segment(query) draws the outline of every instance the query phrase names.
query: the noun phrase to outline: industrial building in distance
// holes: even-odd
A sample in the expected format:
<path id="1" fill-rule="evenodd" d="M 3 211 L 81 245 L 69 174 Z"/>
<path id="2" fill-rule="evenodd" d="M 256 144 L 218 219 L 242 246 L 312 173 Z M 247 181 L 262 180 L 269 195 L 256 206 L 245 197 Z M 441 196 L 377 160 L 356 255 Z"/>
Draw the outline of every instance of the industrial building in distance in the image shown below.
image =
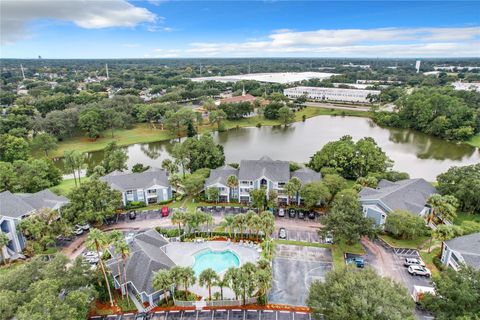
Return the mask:
<path id="1" fill-rule="evenodd" d="M 312 72 L 278 72 L 276 73 L 257 73 L 237 75 L 223 76 L 201 77 L 195 78 L 191 78 L 192 81 L 197 82 L 212 81 L 225 82 L 231 82 L 246 81 L 250 80 L 262 82 L 273 83 L 279 83 L 284 84 L 293 83 L 305 80 L 313 79 L 317 79 L 321 80 L 328 79 L 337 74 L 332 73 Z"/>
<path id="2" fill-rule="evenodd" d="M 347 89 L 339 88 L 313 87 L 297 86 L 299 87 L 288 88 L 284 90 L 284 95 L 288 97 L 293 99 L 305 96 L 309 99 L 320 101 L 333 101 L 346 102 L 369 103 L 371 96 L 379 95 L 381 91 L 377 90 Z"/>

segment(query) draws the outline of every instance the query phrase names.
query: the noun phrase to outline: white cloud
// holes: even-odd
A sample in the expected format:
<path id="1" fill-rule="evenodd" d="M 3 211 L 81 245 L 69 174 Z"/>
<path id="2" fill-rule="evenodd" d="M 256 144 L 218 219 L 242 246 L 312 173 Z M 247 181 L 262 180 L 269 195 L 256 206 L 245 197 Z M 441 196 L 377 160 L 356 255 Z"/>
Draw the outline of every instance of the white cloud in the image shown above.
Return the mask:
<path id="1" fill-rule="evenodd" d="M 235 42 L 212 43 L 208 42 L 192 43 L 186 53 L 192 56 L 286 56 L 290 55 L 307 56 L 348 56 L 401 57 L 452 56 L 480 56 L 480 27 L 463 27 L 461 28 L 393 28 L 359 29 L 321 30 L 297 32 L 286 29 L 273 31 L 266 40 Z"/>
<path id="2" fill-rule="evenodd" d="M 154 24 L 159 18 L 155 14 L 144 8 L 138 7 L 124 0 L 111 0 L 107 1 L 97 0 L 64 0 L 60 1 L 38 0 L 2 0 L 0 3 L 0 27 L 1 31 L 0 35 L 2 44 L 11 43 L 29 36 L 28 24 L 33 21 L 41 19 L 51 19 L 72 22 L 80 27 L 88 29 L 94 29 L 114 27 L 133 27 L 142 23 L 149 23 Z"/>

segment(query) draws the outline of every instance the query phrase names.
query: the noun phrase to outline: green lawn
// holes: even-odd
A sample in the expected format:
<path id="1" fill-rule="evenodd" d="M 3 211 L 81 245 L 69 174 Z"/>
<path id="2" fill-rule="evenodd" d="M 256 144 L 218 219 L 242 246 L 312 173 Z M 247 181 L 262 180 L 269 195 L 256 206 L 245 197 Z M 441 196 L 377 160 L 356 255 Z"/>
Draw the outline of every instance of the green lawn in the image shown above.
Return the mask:
<path id="1" fill-rule="evenodd" d="M 52 152 L 51 151 L 50 157 L 56 157 L 63 156 L 64 150 L 77 150 L 83 152 L 97 151 L 105 148 L 107 144 L 113 141 L 117 142 L 117 144 L 123 146 L 138 143 L 145 143 L 171 139 L 172 137 L 169 131 L 150 128 L 147 124 L 137 124 L 131 129 L 120 129 L 114 131 L 114 138 L 111 138 L 111 134 L 110 130 L 107 130 L 102 133 L 101 137 L 93 141 L 80 134 L 71 138 L 68 138 L 58 144 L 59 148 Z"/>
<path id="2" fill-rule="evenodd" d="M 480 148 L 480 134 L 478 134 L 474 136 L 469 140 L 468 139 L 467 143 L 475 147 L 476 147 Z"/>
<path id="3" fill-rule="evenodd" d="M 11 270 L 13 270 L 17 268 L 23 264 L 25 262 L 20 260 L 9 264 L 4 264 L 0 265 L 0 276 L 4 275 L 5 274 Z"/>
<path id="4" fill-rule="evenodd" d="M 104 149 L 108 143 L 115 141 L 118 145 L 123 146 L 139 143 L 145 143 L 168 140 L 174 138 L 168 130 L 152 129 L 148 124 L 142 123 L 134 125 L 132 129 L 119 129 L 114 131 L 114 137 L 111 138 L 111 130 L 105 130 L 101 135 L 101 137 L 93 141 L 87 138 L 81 133 L 73 137 L 65 139 L 64 141 L 59 142 L 59 147 L 54 151 L 50 152 L 50 157 L 62 157 L 65 150 L 77 150 L 83 152 L 89 152 Z M 370 117 L 372 113 L 352 110 L 338 110 L 314 107 L 307 107 L 295 113 L 295 121 L 302 121 L 303 115 L 307 118 L 322 115 L 345 116 L 351 116 Z M 279 120 L 271 120 L 257 116 L 238 120 L 224 120 L 225 129 L 240 127 L 253 127 L 260 123 L 263 126 L 281 125 Z M 204 125 L 199 128 L 200 133 L 210 132 L 216 130 L 216 126 Z"/>
<path id="5" fill-rule="evenodd" d="M 399 240 L 392 237 L 388 235 L 380 235 L 381 240 L 382 239 L 393 247 L 405 248 L 420 249 L 424 248 L 424 247 L 428 246 L 428 242 L 430 238 L 427 236 L 423 236 L 415 239 L 409 240 Z"/>
<path id="6" fill-rule="evenodd" d="M 436 275 L 440 272 L 439 271 L 435 265 L 433 263 L 433 259 L 438 256 L 440 255 L 441 248 L 439 247 L 433 249 L 429 254 L 428 249 L 424 251 L 420 251 L 420 255 L 422 259 L 425 263 L 428 268 L 432 271 L 432 275 Z"/>
<path id="7" fill-rule="evenodd" d="M 66 196 L 75 186 L 75 184 L 74 179 L 64 179 L 59 185 L 49 188 L 52 192 L 57 193 L 55 194 Z M 83 181 L 87 179 L 88 179 L 88 177 L 84 177 L 80 179 Z"/>
<path id="8" fill-rule="evenodd" d="M 460 213 L 459 214 L 458 212 L 457 217 L 454 222 L 454 224 L 459 225 L 466 221 L 473 221 L 479 223 L 480 223 L 480 215 L 476 214 Z"/>
<path id="9" fill-rule="evenodd" d="M 349 253 L 361 255 L 366 254 L 361 244 L 359 243 L 352 245 L 348 245 L 344 243 L 337 243 L 332 245 L 326 244 L 315 243 L 307 242 L 303 242 L 288 240 L 273 240 L 277 244 L 281 244 L 292 245 L 313 247 L 328 248 L 332 249 L 332 255 L 334 268 L 340 268 L 345 266 L 344 258 L 344 254 Z"/>

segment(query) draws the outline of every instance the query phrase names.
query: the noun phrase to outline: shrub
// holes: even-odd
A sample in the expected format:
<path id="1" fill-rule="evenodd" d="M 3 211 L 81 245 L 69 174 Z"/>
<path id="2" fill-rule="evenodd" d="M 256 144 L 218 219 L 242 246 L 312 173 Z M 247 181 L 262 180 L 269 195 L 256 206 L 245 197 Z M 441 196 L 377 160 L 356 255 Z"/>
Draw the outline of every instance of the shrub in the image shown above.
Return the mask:
<path id="1" fill-rule="evenodd" d="M 257 129 L 258 128 L 262 127 L 262 123 L 260 122 L 259 121 L 256 125 Z"/>
<path id="2" fill-rule="evenodd" d="M 144 207 L 146 206 L 145 202 L 141 201 L 130 201 L 132 202 L 128 202 L 125 207 L 127 209 L 132 209 Z"/>
<path id="3" fill-rule="evenodd" d="M 385 230 L 393 236 L 398 239 L 413 239 L 419 236 L 426 234 L 426 229 L 425 222 L 422 217 L 413 214 L 407 211 L 399 210 L 393 210 L 387 217 L 385 225 Z"/>

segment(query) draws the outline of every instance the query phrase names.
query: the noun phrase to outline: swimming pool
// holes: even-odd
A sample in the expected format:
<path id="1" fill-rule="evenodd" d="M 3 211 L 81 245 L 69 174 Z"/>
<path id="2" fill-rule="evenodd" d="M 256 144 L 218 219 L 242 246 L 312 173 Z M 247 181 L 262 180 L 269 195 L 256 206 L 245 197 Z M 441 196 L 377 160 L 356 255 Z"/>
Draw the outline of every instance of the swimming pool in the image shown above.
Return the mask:
<path id="1" fill-rule="evenodd" d="M 240 263 L 238 256 L 230 250 L 220 251 L 214 251 L 210 249 L 206 249 L 201 251 L 194 254 L 195 261 L 192 267 L 197 277 L 204 269 L 210 268 L 214 270 L 218 273 L 224 272 L 231 267 L 239 267 Z"/>

